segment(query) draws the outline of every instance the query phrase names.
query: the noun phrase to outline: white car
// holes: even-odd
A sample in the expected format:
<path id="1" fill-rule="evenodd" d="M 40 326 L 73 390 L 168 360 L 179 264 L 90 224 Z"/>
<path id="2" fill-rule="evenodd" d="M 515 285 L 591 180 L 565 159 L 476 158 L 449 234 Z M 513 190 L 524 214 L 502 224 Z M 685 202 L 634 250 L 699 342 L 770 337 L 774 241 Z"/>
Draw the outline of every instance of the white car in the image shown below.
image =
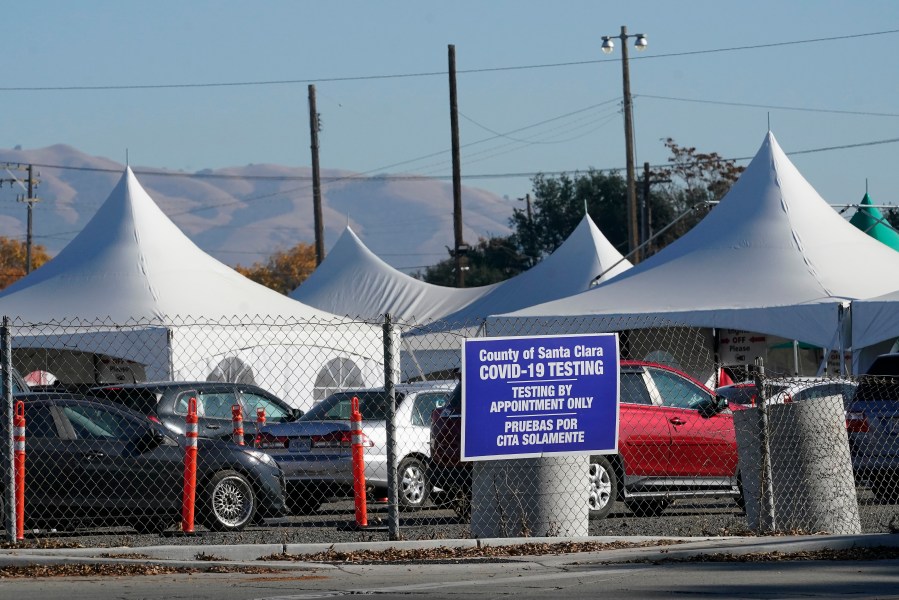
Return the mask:
<path id="1" fill-rule="evenodd" d="M 388 467 L 387 462 L 387 397 L 383 388 L 340 391 L 325 398 L 294 422 L 268 425 L 261 430 L 256 445 L 273 456 L 281 467 L 287 480 L 289 503 L 293 514 L 310 514 L 331 496 L 352 495 L 354 485 L 352 465 L 351 402 L 353 397 L 358 397 L 362 423 L 366 484 L 376 498 L 386 496 Z M 396 410 L 395 414 L 397 486 L 398 502 L 402 509 L 420 508 L 428 499 L 432 487 L 427 480 L 431 416 L 434 410 L 443 407 L 456 385 L 456 381 L 429 381 L 395 386 Z"/>
<path id="2" fill-rule="evenodd" d="M 771 382 L 779 391 L 770 395 L 767 399 L 768 404 L 780 404 L 803 401 L 815 398 L 820 398 L 837 395 L 843 397 L 844 407 L 848 406 L 855 392 L 857 385 L 856 381 L 845 379 L 810 377 L 794 377 L 774 380 Z"/>

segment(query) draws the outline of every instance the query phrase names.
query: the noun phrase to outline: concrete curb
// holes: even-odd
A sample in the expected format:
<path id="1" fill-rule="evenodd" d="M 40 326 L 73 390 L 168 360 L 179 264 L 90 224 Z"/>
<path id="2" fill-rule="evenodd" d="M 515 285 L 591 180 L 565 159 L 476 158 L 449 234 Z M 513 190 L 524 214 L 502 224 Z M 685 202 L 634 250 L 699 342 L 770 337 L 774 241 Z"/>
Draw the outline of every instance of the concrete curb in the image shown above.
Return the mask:
<path id="1" fill-rule="evenodd" d="M 543 563 L 617 563 L 637 561 L 684 560 L 711 554 L 728 554 L 736 556 L 777 551 L 785 553 L 829 549 L 834 550 L 865 547 L 899 547 L 899 534 L 864 534 L 860 535 L 827 535 L 744 537 L 705 537 L 701 538 L 661 537 L 494 538 L 478 540 L 428 540 L 385 542 L 362 542 L 327 544 L 279 544 L 168 546 L 93 548 L 34 549 L 20 548 L 0 549 L 0 566 L 79 564 L 155 564 L 206 570 L 218 566 L 305 570 L 339 568 L 329 563 L 282 561 L 262 561 L 261 558 L 279 554 L 302 555 L 313 554 L 330 550 L 341 552 L 451 548 L 467 548 L 588 542 L 593 543 L 629 542 L 634 543 L 658 542 L 653 546 L 537 556 L 511 556 L 511 560 L 533 560 L 537 558 Z"/>

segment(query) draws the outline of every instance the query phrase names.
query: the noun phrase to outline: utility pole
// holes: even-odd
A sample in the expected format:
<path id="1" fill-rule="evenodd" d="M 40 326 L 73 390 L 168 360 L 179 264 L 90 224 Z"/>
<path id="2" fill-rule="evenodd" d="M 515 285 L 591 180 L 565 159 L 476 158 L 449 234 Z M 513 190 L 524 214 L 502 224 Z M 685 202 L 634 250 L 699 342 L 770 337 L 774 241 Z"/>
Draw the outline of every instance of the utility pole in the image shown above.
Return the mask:
<path id="1" fill-rule="evenodd" d="M 32 269 L 33 225 L 33 204 L 40 199 L 34 196 L 34 190 L 39 183 L 39 179 L 35 178 L 32 164 L 24 166 L 20 164 L 7 163 L 3 166 L 7 172 L 11 174 L 9 178 L 0 178 L 0 187 L 4 183 L 17 184 L 25 189 L 27 193 L 27 198 L 21 195 L 17 196 L 17 201 L 27 203 L 27 209 L 26 252 L 26 263 L 25 268 L 26 274 L 30 273 Z M 19 178 L 15 177 L 12 173 L 13 170 L 21 171 L 23 170 L 27 172 L 27 185 L 23 184 Z"/>
<path id="2" fill-rule="evenodd" d="M 636 38 L 635 46 L 638 51 L 644 50 L 648 46 L 645 34 L 627 35 L 627 26 L 621 26 L 620 36 L 602 36 L 603 43 L 601 48 L 604 53 L 611 53 L 615 47 L 611 38 L 615 37 L 621 40 L 624 108 L 624 119 L 626 150 L 627 213 L 628 223 L 629 252 L 632 256 L 632 260 L 635 264 L 640 261 L 640 246 L 638 242 L 639 233 L 638 228 L 638 214 L 636 194 L 635 169 L 635 159 L 632 105 L 632 97 L 630 87 L 629 65 L 627 41 L 631 36 Z"/>
<path id="3" fill-rule="evenodd" d="M 309 84 L 308 89 L 312 166 L 314 218 L 316 266 L 320 265 L 325 258 L 321 190 L 319 159 L 319 146 L 318 133 L 321 128 L 320 116 L 317 111 L 316 104 L 315 85 Z"/>
<path id="4" fill-rule="evenodd" d="M 650 184 L 650 167 L 649 162 L 644 162 L 644 173 L 642 195 L 640 205 L 640 233 L 638 241 L 641 245 L 649 239 L 650 223 L 650 210 L 649 206 Z M 646 248 L 647 254 L 649 254 L 649 248 Z"/>
<path id="5" fill-rule="evenodd" d="M 452 174 L 454 209 L 453 213 L 454 221 L 454 249 L 453 253 L 456 279 L 456 286 L 460 288 L 464 287 L 464 263 L 463 254 L 468 250 L 463 240 L 462 215 L 461 188 L 460 146 L 459 135 L 458 112 L 456 80 L 455 45 L 448 45 L 451 130 L 452 138 Z"/>
<path id="6" fill-rule="evenodd" d="M 623 83 L 624 111 L 626 150 L 626 177 L 628 200 L 628 227 L 630 247 L 633 252 L 633 264 L 641 261 L 638 236 L 635 173 L 635 160 L 632 106 L 632 99 L 630 87 L 629 65 L 626 26 L 621 26 Z"/>

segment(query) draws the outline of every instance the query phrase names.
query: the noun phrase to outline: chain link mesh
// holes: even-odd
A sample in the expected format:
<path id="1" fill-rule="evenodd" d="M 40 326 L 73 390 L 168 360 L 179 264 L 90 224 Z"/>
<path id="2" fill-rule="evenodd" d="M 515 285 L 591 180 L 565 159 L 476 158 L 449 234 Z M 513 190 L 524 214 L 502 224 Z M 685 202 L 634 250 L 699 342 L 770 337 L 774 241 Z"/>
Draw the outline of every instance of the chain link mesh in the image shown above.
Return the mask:
<path id="1" fill-rule="evenodd" d="M 243 543 L 251 533 L 257 541 L 343 541 L 348 536 L 414 538 L 633 534 L 638 535 L 714 534 L 755 531 L 895 531 L 899 498 L 899 381 L 889 375 L 840 376 L 841 365 L 822 350 L 768 337 L 760 366 L 749 357 L 725 363 L 722 333 L 659 321 L 644 329 L 624 330 L 614 319 L 506 320 L 499 324 L 393 322 L 389 353 L 382 320 L 299 321 L 261 316 L 242 316 L 231 319 L 184 318 L 130 323 L 62 321 L 39 324 L 9 320 L 11 395 L 2 403 L 23 401 L 26 424 L 25 532 L 27 540 L 69 534 L 95 540 L 109 533 L 183 533 L 191 494 L 196 532 L 228 532 L 215 543 Z M 460 351 L 465 337 L 541 335 L 574 332 L 618 332 L 621 356 L 618 452 L 614 454 L 461 462 Z M 4 454 L 0 507 L 9 540 L 15 475 L 14 460 Z M 353 442 L 364 446 L 365 497 L 354 494 Z M 187 432 L 194 405 L 198 435 L 195 480 L 191 489 Z M 392 463 L 388 460 L 388 382 L 396 394 Z M 363 435 L 354 439 L 350 420 L 353 398 L 358 399 Z M 12 448 L 13 427 L 4 416 L 4 448 Z M 357 509 L 364 499 L 369 523 L 359 527 Z M 395 363 L 385 370 L 385 355 Z"/>

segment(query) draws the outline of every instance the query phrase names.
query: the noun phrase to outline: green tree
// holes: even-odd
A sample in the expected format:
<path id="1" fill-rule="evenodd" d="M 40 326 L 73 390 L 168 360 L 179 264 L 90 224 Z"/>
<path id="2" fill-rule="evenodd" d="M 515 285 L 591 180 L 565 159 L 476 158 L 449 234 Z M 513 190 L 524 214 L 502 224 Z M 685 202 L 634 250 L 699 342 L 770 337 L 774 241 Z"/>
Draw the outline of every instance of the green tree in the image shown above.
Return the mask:
<path id="1" fill-rule="evenodd" d="M 314 244 L 300 243 L 285 251 L 277 251 L 264 263 L 254 263 L 251 267 L 236 266 L 235 270 L 248 278 L 283 294 L 287 294 L 293 290 L 309 276 L 316 267 Z"/>
<path id="2" fill-rule="evenodd" d="M 512 238 L 519 249 L 529 248 L 527 256 L 534 263 L 551 253 L 563 243 L 584 217 L 586 210 L 612 244 L 623 250 L 627 244 L 626 221 L 626 181 L 618 174 L 591 170 L 584 174 L 563 174 L 555 178 L 538 175 L 533 179 L 534 200 L 530 216 L 526 209 L 514 209 L 510 222 L 514 231 Z"/>
<path id="3" fill-rule="evenodd" d="M 463 262 L 467 268 L 464 275 L 466 287 L 482 286 L 502 281 L 521 272 L 527 268 L 527 258 L 520 253 L 511 236 L 502 237 L 482 238 L 466 252 Z M 417 273 L 417 277 L 432 284 L 455 287 L 455 260 L 451 257 L 425 269 L 424 273 Z"/>
<path id="4" fill-rule="evenodd" d="M 471 269 L 466 274 L 466 286 L 482 285 L 503 280 L 531 267 L 558 248 L 570 235 L 583 218 L 585 209 L 608 240 L 625 255 L 628 249 L 626 182 L 621 173 L 590 170 L 585 173 L 563 174 L 552 178 L 539 173 L 532 181 L 533 199 L 530 207 L 514 209 L 510 222 L 513 232 L 510 236 L 481 241 L 467 253 Z M 650 220 L 650 235 L 673 223 L 670 229 L 651 242 L 644 252 L 648 256 L 675 240 L 695 225 L 707 212 L 712 203 L 722 198 L 744 170 L 731 159 L 722 158 L 718 153 L 699 153 L 695 147 L 680 146 L 671 137 L 662 141 L 671 154 L 666 165 L 650 171 L 650 192 L 647 201 Z M 454 261 L 451 256 L 417 276 L 431 283 L 453 286 L 455 281 Z"/>
<path id="5" fill-rule="evenodd" d="M 652 229 L 657 231 L 680 218 L 671 228 L 650 244 L 647 255 L 662 248 L 688 231 L 705 216 L 715 201 L 722 199 L 746 168 L 737 165 L 733 159 L 725 159 L 715 152 L 702 154 L 694 147 L 680 146 L 670 137 L 662 141 L 671 154 L 667 165 L 651 170 L 650 180 L 656 182 L 651 192 L 649 201 Z"/>
<path id="6" fill-rule="evenodd" d="M 894 229 L 899 230 L 899 209 L 895 208 L 889 208 L 884 211 L 884 216 L 888 224 Z"/>
<path id="7" fill-rule="evenodd" d="M 26 275 L 27 251 L 27 246 L 25 242 L 20 241 L 0 235 L 0 289 L 4 289 Z M 50 260 L 50 256 L 42 245 L 33 245 L 31 260 L 33 270 L 38 268 Z"/>

